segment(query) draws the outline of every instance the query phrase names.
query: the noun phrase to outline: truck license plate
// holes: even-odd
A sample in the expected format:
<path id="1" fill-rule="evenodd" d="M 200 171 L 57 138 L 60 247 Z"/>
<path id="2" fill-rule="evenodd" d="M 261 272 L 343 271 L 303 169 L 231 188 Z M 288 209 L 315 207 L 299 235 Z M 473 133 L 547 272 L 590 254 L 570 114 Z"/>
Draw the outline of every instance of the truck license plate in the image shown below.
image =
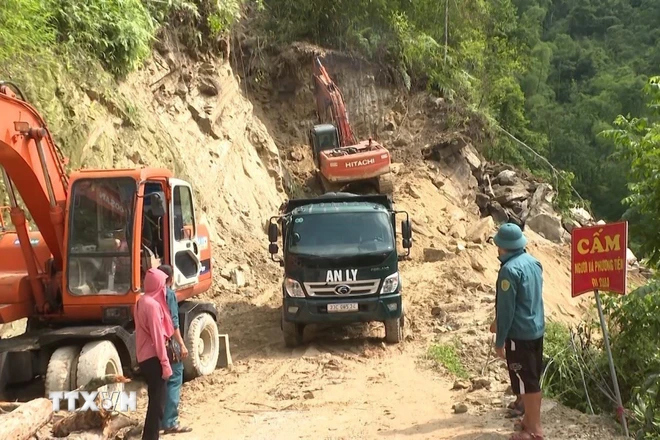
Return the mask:
<path id="1" fill-rule="evenodd" d="M 343 303 L 339 304 L 328 304 L 327 307 L 327 311 L 330 312 L 348 312 L 357 311 L 359 310 L 358 305 L 357 303 Z"/>

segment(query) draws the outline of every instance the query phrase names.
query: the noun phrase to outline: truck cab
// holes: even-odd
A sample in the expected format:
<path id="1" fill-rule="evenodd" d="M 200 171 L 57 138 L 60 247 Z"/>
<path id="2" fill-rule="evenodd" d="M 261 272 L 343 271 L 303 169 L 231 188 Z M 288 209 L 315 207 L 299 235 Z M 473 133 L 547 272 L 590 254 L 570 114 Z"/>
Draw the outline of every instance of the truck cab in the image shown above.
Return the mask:
<path id="1" fill-rule="evenodd" d="M 285 203 L 279 216 L 271 218 L 269 225 L 269 251 L 273 260 L 278 261 L 283 269 L 281 325 L 286 345 L 292 347 L 302 344 L 304 327 L 309 324 L 342 324 L 377 321 L 385 323 L 386 342 L 397 343 L 403 339 L 404 312 L 402 305 L 401 277 L 399 271 L 399 260 L 408 256 L 412 245 L 412 232 L 407 212 L 395 211 L 391 199 L 384 195 L 358 195 L 347 193 L 328 193 L 313 199 L 291 200 Z M 407 253 L 398 255 L 396 239 L 396 221 L 399 214 L 406 216 L 401 223 L 402 244 Z M 283 257 L 279 256 L 278 236 L 281 229 Z"/>

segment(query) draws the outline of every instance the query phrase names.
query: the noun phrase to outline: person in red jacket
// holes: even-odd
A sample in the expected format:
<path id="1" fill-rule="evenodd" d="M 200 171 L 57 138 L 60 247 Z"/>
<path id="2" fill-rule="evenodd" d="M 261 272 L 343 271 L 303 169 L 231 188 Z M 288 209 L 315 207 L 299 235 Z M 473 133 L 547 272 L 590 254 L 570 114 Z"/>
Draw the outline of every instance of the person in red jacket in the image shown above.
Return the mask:
<path id="1" fill-rule="evenodd" d="M 137 358 L 141 372 L 147 383 L 148 393 L 148 406 L 141 440 L 157 440 L 159 436 L 159 430 L 164 411 L 166 387 L 166 381 L 172 374 L 171 366 L 167 355 L 166 342 L 174 332 L 173 326 L 166 300 L 166 287 L 167 275 L 155 267 L 147 271 L 144 281 L 144 295 L 137 301 L 134 312 L 135 330 Z"/>

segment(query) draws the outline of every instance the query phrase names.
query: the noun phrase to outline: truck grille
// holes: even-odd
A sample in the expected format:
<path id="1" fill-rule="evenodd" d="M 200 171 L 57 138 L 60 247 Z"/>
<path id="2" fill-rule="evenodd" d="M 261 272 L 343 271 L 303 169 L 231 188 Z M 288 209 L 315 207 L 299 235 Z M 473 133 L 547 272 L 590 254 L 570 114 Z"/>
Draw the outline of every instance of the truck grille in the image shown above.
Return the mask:
<path id="1" fill-rule="evenodd" d="M 380 279 L 373 279 L 371 280 L 365 280 L 338 282 L 331 283 L 321 282 L 312 282 L 304 283 L 305 290 L 309 296 L 355 296 L 376 294 L 380 283 Z"/>

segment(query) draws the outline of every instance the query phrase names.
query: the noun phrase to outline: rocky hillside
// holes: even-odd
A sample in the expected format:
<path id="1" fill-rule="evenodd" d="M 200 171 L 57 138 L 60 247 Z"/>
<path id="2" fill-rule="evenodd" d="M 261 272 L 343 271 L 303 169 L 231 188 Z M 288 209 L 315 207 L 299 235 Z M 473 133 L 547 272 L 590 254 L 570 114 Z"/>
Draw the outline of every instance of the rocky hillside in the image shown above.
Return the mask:
<path id="1" fill-rule="evenodd" d="M 49 121 L 73 166 L 92 167 L 166 166 L 194 185 L 198 212 L 212 230 L 215 287 L 205 296 L 219 306 L 221 331 L 228 333 L 236 367 L 232 371 L 222 370 L 184 385 L 182 418 L 196 429 L 188 438 L 212 438 L 220 424 L 230 438 L 291 438 L 294 425 L 300 438 L 312 438 L 333 429 L 341 438 L 375 438 L 381 427 L 394 435 L 412 435 L 416 438 L 469 438 L 511 430 L 500 414 L 507 398 L 506 373 L 499 362 L 490 362 L 488 325 L 493 313 L 494 293 L 492 287 L 498 267 L 495 247 L 485 241 L 505 217 L 529 225 L 530 252 L 542 261 L 546 275 L 545 300 L 549 318 L 574 323 L 581 319 L 588 299 L 570 299 L 569 255 L 565 233 L 533 226 L 544 216 L 551 216 L 551 188 L 514 171 L 485 163 L 478 150 L 484 144 L 480 121 L 468 117 L 460 107 L 422 93 L 408 95 L 388 68 L 300 43 L 281 50 L 266 51 L 248 39 L 232 50 L 231 64 L 220 58 L 193 59 L 179 51 L 177 43 L 164 35 L 144 68 L 123 81 L 113 96 L 96 82 L 77 83 L 62 72 L 54 80 L 53 94 L 37 95 L 37 107 L 53 106 L 69 116 Z M 413 216 L 415 241 L 411 260 L 401 265 L 407 311 L 407 342 L 396 347 L 382 344 L 383 326 L 376 324 L 334 329 L 311 329 L 312 344 L 299 351 L 285 350 L 279 329 L 281 269 L 267 258 L 264 222 L 287 196 L 319 194 L 305 133 L 315 121 L 311 84 L 311 61 L 315 52 L 322 53 L 327 70 L 341 87 L 358 137 L 375 136 L 393 152 L 396 182 L 395 203 Z M 483 389 L 451 391 L 455 378 L 442 367 L 431 371 L 426 353 L 430 344 L 457 341 L 466 374 L 489 385 Z M 569 438 L 611 438 L 611 428 L 600 427 L 602 421 L 569 413 L 580 435 Z M 567 433 L 563 423 L 550 418 L 549 433 Z M 464 402 L 467 416 L 453 416 L 452 405 Z M 406 415 L 392 403 L 400 399 L 408 410 Z M 563 416 L 565 409 L 548 409 Z"/>

